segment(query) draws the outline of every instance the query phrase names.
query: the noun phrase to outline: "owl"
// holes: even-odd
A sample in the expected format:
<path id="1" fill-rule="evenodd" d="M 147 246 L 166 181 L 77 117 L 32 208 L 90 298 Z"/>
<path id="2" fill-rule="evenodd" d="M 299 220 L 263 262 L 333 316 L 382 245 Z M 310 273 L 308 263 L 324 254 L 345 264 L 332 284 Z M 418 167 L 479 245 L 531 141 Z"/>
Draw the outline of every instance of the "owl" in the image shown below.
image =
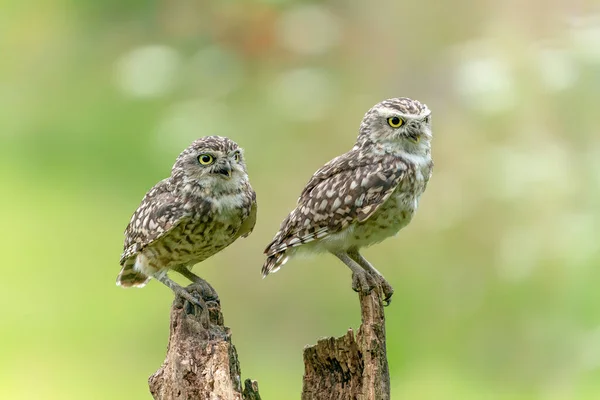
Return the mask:
<path id="1" fill-rule="evenodd" d="M 292 257 L 298 254 L 328 252 L 334 255 L 352 270 L 352 288 L 367 294 L 376 287 L 383 292 L 385 305 L 389 304 L 394 289 L 377 270 L 359 253 L 361 249 L 380 242 L 396 234 L 410 222 L 417 209 L 420 198 L 426 188 L 432 172 L 431 142 L 432 138 L 430 111 L 424 103 L 408 98 L 392 98 L 378 103 L 366 113 L 360 126 L 357 141 L 352 149 L 328 162 L 314 174 L 300 195 L 295 209 L 285 218 L 271 243 L 265 248 L 266 260 L 262 268 L 263 277 L 276 271 Z"/>
<path id="2" fill-rule="evenodd" d="M 122 268 L 117 278 L 117 285 L 124 287 L 143 287 L 153 277 L 173 290 L 176 294 L 201 307 L 205 306 L 201 300 L 197 299 L 167 276 L 167 271 L 174 270 L 196 283 L 204 284 L 214 291 L 205 281 L 190 271 L 194 265 L 210 257 L 231 244 L 239 237 L 246 237 L 252 232 L 256 219 L 257 206 L 255 193 L 250 184 L 242 150 L 236 143 L 226 137 L 208 136 L 196 140 L 177 157 L 170 176 L 156 184 L 145 196 L 132 217 L 125 231 L 124 249 L 120 261 Z"/>

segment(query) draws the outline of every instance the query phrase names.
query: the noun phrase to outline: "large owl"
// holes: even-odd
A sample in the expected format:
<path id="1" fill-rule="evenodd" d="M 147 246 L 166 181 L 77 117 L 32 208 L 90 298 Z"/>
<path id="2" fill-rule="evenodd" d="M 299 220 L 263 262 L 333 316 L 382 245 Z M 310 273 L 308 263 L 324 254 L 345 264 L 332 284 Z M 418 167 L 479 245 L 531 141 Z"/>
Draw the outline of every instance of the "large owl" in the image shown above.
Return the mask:
<path id="1" fill-rule="evenodd" d="M 395 235 L 410 222 L 417 209 L 420 197 L 425 190 L 432 172 L 430 110 L 423 103 L 407 98 L 393 98 L 378 103 L 366 113 L 362 121 L 356 143 L 352 149 L 328 162 L 313 175 L 299 197 L 296 207 L 281 224 L 280 229 L 265 250 L 267 258 L 262 269 L 263 276 L 276 271 L 293 256 L 302 252 L 331 252 L 350 268 L 353 274 L 353 289 L 367 294 L 375 287 L 381 288 L 388 304 L 393 293 L 393 288 L 373 266 L 360 254 L 360 249 L 375 244 Z"/>

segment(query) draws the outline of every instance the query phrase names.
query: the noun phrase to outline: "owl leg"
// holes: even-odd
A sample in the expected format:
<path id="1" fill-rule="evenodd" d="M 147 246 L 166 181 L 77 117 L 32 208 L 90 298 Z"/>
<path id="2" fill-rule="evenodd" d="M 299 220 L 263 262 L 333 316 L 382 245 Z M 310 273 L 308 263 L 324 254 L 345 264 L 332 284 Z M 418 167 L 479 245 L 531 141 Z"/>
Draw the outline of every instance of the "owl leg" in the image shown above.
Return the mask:
<path id="1" fill-rule="evenodd" d="M 352 287 L 354 291 L 359 292 L 366 294 L 370 293 L 376 286 L 377 288 L 377 283 L 372 275 L 364 269 L 356 262 L 349 256 L 347 252 L 335 252 L 334 255 L 338 258 L 351 269 L 352 273 Z"/>
<path id="2" fill-rule="evenodd" d="M 205 299 L 218 300 L 218 295 L 216 291 L 207 281 L 190 271 L 187 267 L 183 266 L 179 266 L 172 269 L 179 273 L 191 281 L 199 285 L 202 289 L 202 294 Z"/>
<path id="3" fill-rule="evenodd" d="M 382 289 L 383 293 L 385 297 L 384 302 L 386 306 L 390 304 L 392 295 L 393 295 L 394 291 L 393 287 L 391 286 L 379 271 L 372 266 L 372 264 L 361 255 L 358 250 L 353 250 L 348 252 L 349 257 L 350 257 L 363 268 L 375 277 Z"/>
<path id="4" fill-rule="evenodd" d="M 203 299 L 199 299 L 195 297 L 189 292 L 184 288 L 169 278 L 164 271 L 160 271 L 153 275 L 153 277 L 168 287 L 177 295 L 183 298 L 193 304 L 198 306 L 203 310 L 207 310 L 206 305 Z"/>

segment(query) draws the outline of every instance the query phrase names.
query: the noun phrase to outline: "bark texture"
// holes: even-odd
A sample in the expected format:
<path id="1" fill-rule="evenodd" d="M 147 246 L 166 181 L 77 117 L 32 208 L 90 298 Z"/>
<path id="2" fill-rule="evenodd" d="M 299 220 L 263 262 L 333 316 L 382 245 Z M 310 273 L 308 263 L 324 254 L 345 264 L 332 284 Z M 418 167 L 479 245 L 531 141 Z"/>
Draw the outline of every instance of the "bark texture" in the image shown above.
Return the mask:
<path id="1" fill-rule="evenodd" d="M 373 290 L 369 295 L 359 294 L 361 309 L 362 323 L 355 338 L 352 328 L 344 336 L 337 338 L 330 337 L 319 340 L 316 345 L 305 348 L 303 354 L 305 369 L 301 400 L 390 400 L 390 381 L 386 350 L 385 320 L 381 295 L 378 290 Z"/>
<path id="2" fill-rule="evenodd" d="M 177 296 L 172 305 L 170 319 L 170 335 L 167 354 L 162 366 L 149 378 L 150 391 L 155 400 L 183 400 L 187 399 L 208 400 L 260 400 L 257 383 L 247 379 L 242 390 L 241 373 L 236 350 L 231 341 L 231 332 L 224 324 L 219 302 L 206 298 L 207 312 L 202 313 L 199 308 Z M 199 294 L 205 291 L 200 287 L 196 288 L 189 286 Z"/>

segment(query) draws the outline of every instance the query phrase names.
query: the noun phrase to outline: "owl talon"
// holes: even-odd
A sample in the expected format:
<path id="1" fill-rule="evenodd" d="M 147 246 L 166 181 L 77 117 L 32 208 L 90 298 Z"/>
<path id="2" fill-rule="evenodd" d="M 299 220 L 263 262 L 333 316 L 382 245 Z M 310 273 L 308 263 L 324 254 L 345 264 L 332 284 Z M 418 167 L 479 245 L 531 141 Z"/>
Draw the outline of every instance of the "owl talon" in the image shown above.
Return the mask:
<path id="1" fill-rule="evenodd" d="M 215 289 L 205 280 L 192 272 L 187 268 L 183 266 L 179 266 L 181 267 L 173 268 L 173 270 L 181 274 L 193 282 L 187 289 L 196 287 L 198 292 L 204 299 L 208 301 L 210 300 L 219 301 L 218 295 Z"/>
<path id="2" fill-rule="evenodd" d="M 197 304 L 197 302 L 190 302 L 189 300 L 185 299 L 184 300 L 184 308 L 187 315 L 195 315 L 199 312 L 202 313 L 204 309 L 201 305 Z"/>
<path id="3" fill-rule="evenodd" d="M 191 284 L 184 289 L 190 292 L 195 292 L 199 294 L 204 301 L 211 301 L 220 302 L 218 295 L 216 291 L 208 282 L 203 279 L 198 277 L 198 279 L 195 283 Z"/>
<path id="4" fill-rule="evenodd" d="M 205 301 L 213 301 L 219 303 L 220 303 L 220 300 L 217 292 L 216 291 L 209 283 L 205 281 L 201 284 L 202 288 L 202 295 Z"/>
<path id="5" fill-rule="evenodd" d="M 164 284 L 171 289 L 174 294 L 201 308 L 203 310 L 207 308 L 202 297 L 202 292 L 196 289 L 196 291 L 200 297 L 199 299 L 190 292 L 189 288 L 194 289 L 193 285 L 191 285 L 186 288 L 182 287 L 173 281 L 164 273 L 158 273 L 153 276 L 159 281 Z"/>
<path id="6" fill-rule="evenodd" d="M 364 294 L 369 294 L 376 286 L 377 288 L 377 283 L 374 279 L 371 274 L 363 270 L 364 271 L 354 271 L 352 277 L 352 287 L 354 291 Z"/>
<path id="7" fill-rule="evenodd" d="M 183 303 L 184 310 L 187 315 L 191 315 L 199 317 L 199 321 L 206 330 L 210 324 L 210 317 L 208 308 L 206 304 L 201 305 L 196 298 L 194 301 L 190 301 L 186 298 Z"/>
<path id="8" fill-rule="evenodd" d="M 380 280 L 379 285 L 381 288 L 382 292 L 384 296 L 383 302 L 385 306 L 389 306 L 391 302 L 392 294 L 393 296 L 394 291 L 393 287 L 382 277 L 381 278 L 381 282 Z"/>
<path id="9" fill-rule="evenodd" d="M 180 296 L 190 304 L 192 304 L 198 307 L 203 311 L 207 309 L 206 304 L 203 299 L 200 299 L 195 296 L 191 293 L 189 292 L 185 289 L 184 289 L 180 292 L 176 292 L 176 295 Z"/>

